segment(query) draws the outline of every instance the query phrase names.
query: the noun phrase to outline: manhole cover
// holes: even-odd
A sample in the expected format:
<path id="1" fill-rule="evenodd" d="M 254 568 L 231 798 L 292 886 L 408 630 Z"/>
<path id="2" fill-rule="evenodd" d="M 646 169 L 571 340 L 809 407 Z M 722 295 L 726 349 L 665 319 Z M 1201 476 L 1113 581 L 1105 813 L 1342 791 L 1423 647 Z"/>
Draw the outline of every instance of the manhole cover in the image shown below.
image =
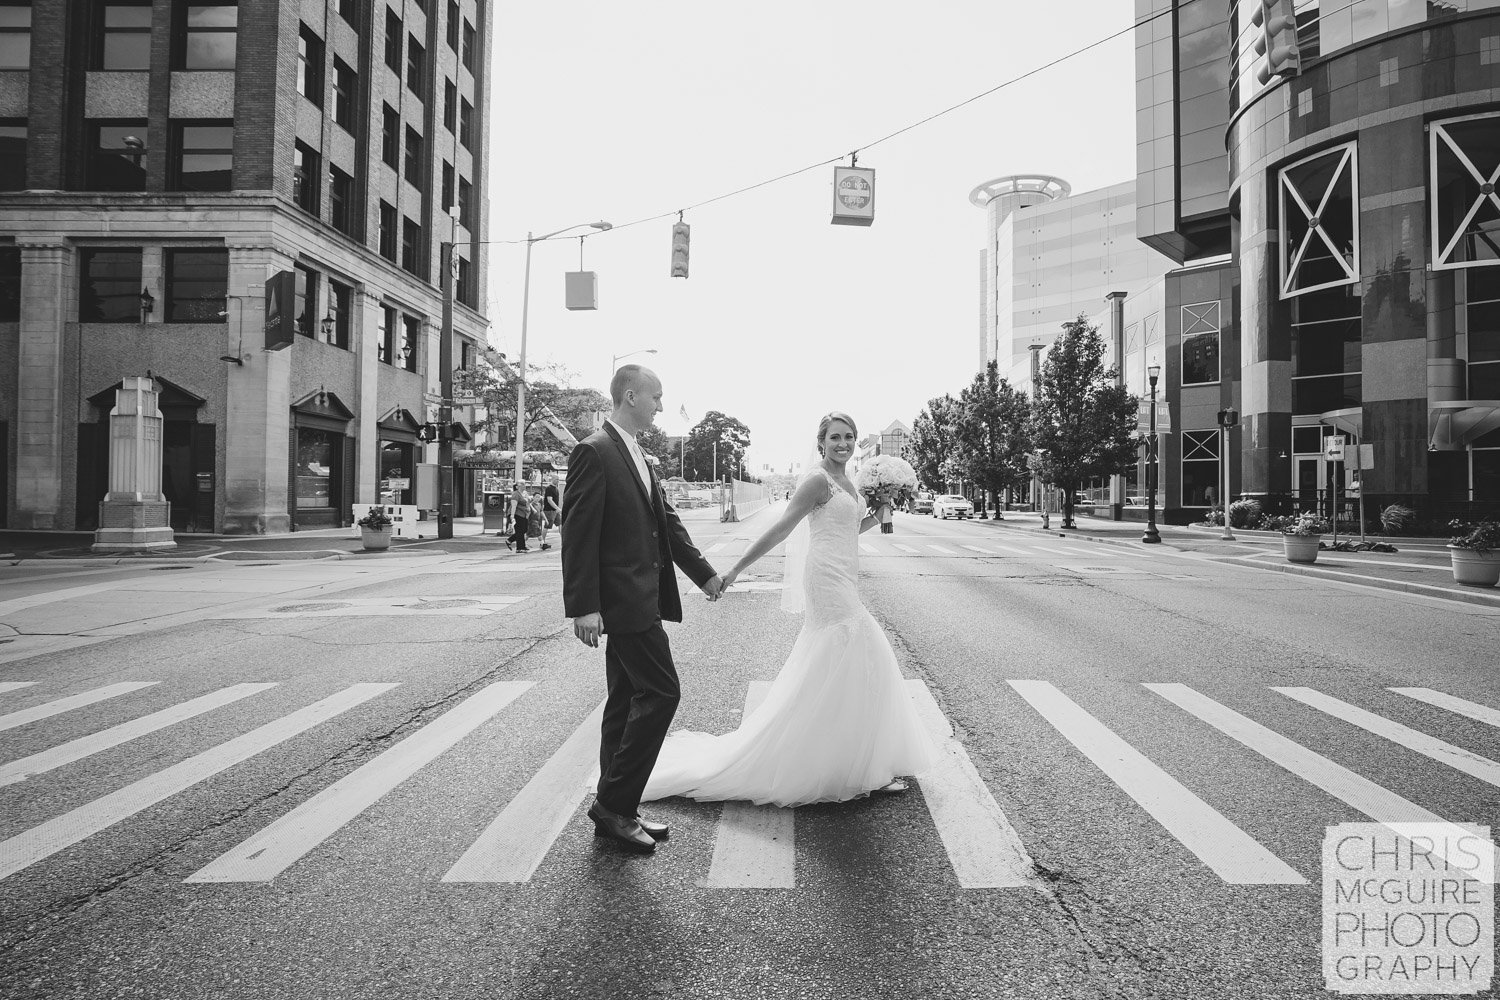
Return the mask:
<path id="1" fill-rule="evenodd" d="M 423 601 L 415 607 L 421 610 L 430 610 L 452 608 L 471 607 L 479 604 L 478 600 L 464 599 L 452 599 L 450 600 L 439 600 Z"/>
<path id="2" fill-rule="evenodd" d="M 302 613 L 343 609 L 349 607 L 348 603 L 336 602 L 327 602 L 323 603 L 309 603 L 278 607 L 270 610 L 274 613 Z"/>

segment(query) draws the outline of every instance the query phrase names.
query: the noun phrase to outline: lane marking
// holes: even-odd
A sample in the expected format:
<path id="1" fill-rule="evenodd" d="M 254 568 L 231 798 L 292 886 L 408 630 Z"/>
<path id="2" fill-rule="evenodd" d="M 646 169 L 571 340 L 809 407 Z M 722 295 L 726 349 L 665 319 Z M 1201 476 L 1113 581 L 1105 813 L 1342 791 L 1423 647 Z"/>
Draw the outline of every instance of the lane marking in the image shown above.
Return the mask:
<path id="1" fill-rule="evenodd" d="M 720 551 L 725 547 L 727 543 L 723 541 L 719 541 L 711 544 L 702 550 L 706 553 L 715 553 Z"/>
<path id="2" fill-rule="evenodd" d="M 1024 549 L 999 543 L 990 542 L 990 546 L 998 551 L 1002 554 L 1025 557 L 1030 554 Z"/>
<path id="3" fill-rule="evenodd" d="M 878 554 L 878 549 L 874 546 L 860 541 L 859 548 L 862 554 L 873 555 Z"/>
<path id="4" fill-rule="evenodd" d="M 186 883 L 268 882 L 313 850 L 365 810 L 514 701 L 534 683 L 529 681 L 504 681 L 491 684 L 325 789 L 188 877 Z"/>
<path id="5" fill-rule="evenodd" d="M 1392 687 L 1388 690 L 1447 710 L 1496 727 L 1500 727 L 1500 712 L 1488 706 L 1458 698 L 1454 696 L 1428 688 L 1416 687 Z"/>
<path id="6" fill-rule="evenodd" d="M 1271 687 L 1276 691 L 1338 719 L 1342 720 L 1429 758 L 1454 768 L 1491 785 L 1500 787 L 1500 763 L 1426 734 L 1310 688 L 1302 687 Z"/>
<path id="7" fill-rule="evenodd" d="M 1227 883 L 1239 885 L 1306 884 L 1306 879 L 1049 682 L 1036 680 L 1008 680 L 1009 685 L 1033 706 L 1054 728 L 1187 849 Z"/>
<path id="8" fill-rule="evenodd" d="M 291 619 L 310 618 L 437 616 L 475 617 L 488 615 L 525 600 L 526 596 L 486 595 L 482 597 L 458 596 L 347 598 L 289 601 L 273 606 L 207 614 L 207 620 Z"/>
<path id="9" fill-rule="evenodd" d="M 699 884 L 708 888 L 751 888 L 790 889 L 795 887 L 795 809 L 770 806 L 761 806 L 742 801 L 729 801 L 724 803 L 717 826 L 713 855 L 708 874 Z M 755 681 L 750 684 L 742 718 L 748 718 L 770 690 L 770 681 Z"/>
<path id="10" fill-rule="evenodd" d="M 15 681 L 11 682 L 0 682 L 0 693 L 4 693 L 35 685 L 37 681 Z"/>
<path id="11" fill-rule="evenodd" d="M 604 704 L 602 700 L 519 793 L 508 803 L 443 878 L 442 882 L 523 883 L 530 880 L 564 827 L 569 823 L 586 792 L 586 777 L 598 766 L 600 733 Z"/>
<path id="12" fill-rule="evenodd" d="M 992 555 L 997 554 L 993 551 L 979 546 L 964 544 L 962 547 L 977 553 L 988 555 Z"/>
<path id="13" fill-rule="evenodd" d="M 936 761 L 928 771 L 915 776 L 960 886 L 964 888 L 1042 888 L 1035 875 L 1033 862 L 1020 838 L 981 777 L 925 683 L 909 678 L 906 683 L 918 713 L 935 745 Z"/>
<path id="14" fill-rule="evenodd" d="M 928 547 L 932 550 L 943 555 L 954 556 L 958 554 L 958 553 L 943 546 L 929 543 Z"/>
<path id="15" fill-rule="evenodd" d="M 116 683 L 0 716 L 0 731 L 4 731 L 118 696 L 158 684 L 157 680 Z"/>
<path id="16" fill-rule="evenodd" d="M 893 543 L 892 544 L 896 549 L 909 554 L 920 554 L 918 549 L 899 543 Z"/>
<path id="17" fill-rule="evenodd" d="M 18 611 L 60 602 L 71 602 L 84 597 L 130 586 L 134 581 L 127 579 L 118 579 L 113 581 L 51 591 L 0 601 L 0 616 L 6 616 Z"/>
<path id="18" fill-rule="evenodd" d="M 1186 685 L 1175 683 L 1148 683 L 1143 685 L 1262 756 L 1380 823 L 1434 823 L 1448 825 L 1449 843 L 1459 844 L 1467 834 L 1441 817 L 1199 693 Z"/>
<path id="19" fill-rule="evenodd" d="M 1074 557 L 1081 554 L 1075 549 L 1066 549 L 1058 547 L 1042 546 L 1033 546 L 1035 551 L 1043 552 L 1070 557 Z"/>
<path id="20" fill-rule="evenodd" d="M 276 686 L 274 682 L 260 683 L 243 683 L 212 692 L 184 702 L 0 766 L 0 785 L 10 785 L 98 753 Z"/>
<path id="21" fill-rule="evenodd" d="M 147 777 L 24 832 L 0 843 L 0 880 L 22 870 L 224 770 L 399 685 L 392 683 L 364 683 L 355 685 Z"/>

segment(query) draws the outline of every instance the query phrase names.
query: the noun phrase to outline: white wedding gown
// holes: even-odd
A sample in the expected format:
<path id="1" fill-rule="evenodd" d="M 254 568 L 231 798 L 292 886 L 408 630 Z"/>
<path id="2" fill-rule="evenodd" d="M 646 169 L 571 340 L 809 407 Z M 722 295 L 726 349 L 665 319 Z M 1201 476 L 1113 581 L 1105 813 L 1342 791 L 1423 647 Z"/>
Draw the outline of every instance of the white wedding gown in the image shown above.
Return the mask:
<path id="1" fill-rule="evenodd" d="M 882 629 L 863 605 L 857 591 L 859 525 L 864 511 L 854 496 L 829 477 L 831 496 L 809 514 L 810 541 L 804 575 L 806 619 L 795 645 L 763 702 L 732 732 L 719 736 L 691 731 L 674 731 L 665 742 L 642 799 L 648 800 L 684 796 L 700 800 L 740 800 L 784 806 L 849 800 L 889 783 L 895 776 L 916 774 L 929 768 L 934 751 L 909 695 L 896 658 Z"/>

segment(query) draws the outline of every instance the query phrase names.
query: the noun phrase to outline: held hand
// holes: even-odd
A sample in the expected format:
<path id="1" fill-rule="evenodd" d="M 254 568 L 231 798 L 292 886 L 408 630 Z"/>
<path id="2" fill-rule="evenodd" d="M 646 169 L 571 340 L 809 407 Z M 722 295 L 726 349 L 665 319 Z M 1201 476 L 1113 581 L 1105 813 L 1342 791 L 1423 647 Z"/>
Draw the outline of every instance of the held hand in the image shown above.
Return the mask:
<path id="1" fill-rule="evenodd" d="M 730 570 L 727 574 L 722 577 L 721 586 L 721 593 L 728 591 L 733 584 L 738 578 L 740 571 L 736 568 Z"/>
<path id="2" fill-rule="evenodd" d="M 710 602 L 717 601 L 722 595 L 724 587 L 724 580 L 717 574 L 701 587 Z"/>
<path id="3" fill-rule="evenodd" d="M 586 645 L 592 647 L 597 647 L 602 633 L 602 616 L 598 613 L 592 613 L 574 618 L 574 626 L 575 636 Z"/>

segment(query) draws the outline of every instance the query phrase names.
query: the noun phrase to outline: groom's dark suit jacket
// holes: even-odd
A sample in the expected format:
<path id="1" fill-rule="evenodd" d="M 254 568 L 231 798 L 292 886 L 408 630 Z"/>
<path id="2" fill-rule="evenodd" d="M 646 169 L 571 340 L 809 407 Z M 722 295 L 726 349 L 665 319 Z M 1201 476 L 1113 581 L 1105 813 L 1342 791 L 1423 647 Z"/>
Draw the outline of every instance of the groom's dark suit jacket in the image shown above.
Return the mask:
<path id="1" fill-rule="evenodd" d="M 569 618 L 601 612 L 605 632 L 619 634 L 645 631 L 661 620 L 682 621 L 682 607 L 673 566 L 677 565 L 701 588 L 716 572 L 694 545 L 675 511 L 666 503 L 648 466 L 652 486 L 648 495 L 626 444 L 609 424 L 577 445 L 570 454 L 563 503 L 562 530 L 563 536 L 562 559 L 565 612 Z"/>

